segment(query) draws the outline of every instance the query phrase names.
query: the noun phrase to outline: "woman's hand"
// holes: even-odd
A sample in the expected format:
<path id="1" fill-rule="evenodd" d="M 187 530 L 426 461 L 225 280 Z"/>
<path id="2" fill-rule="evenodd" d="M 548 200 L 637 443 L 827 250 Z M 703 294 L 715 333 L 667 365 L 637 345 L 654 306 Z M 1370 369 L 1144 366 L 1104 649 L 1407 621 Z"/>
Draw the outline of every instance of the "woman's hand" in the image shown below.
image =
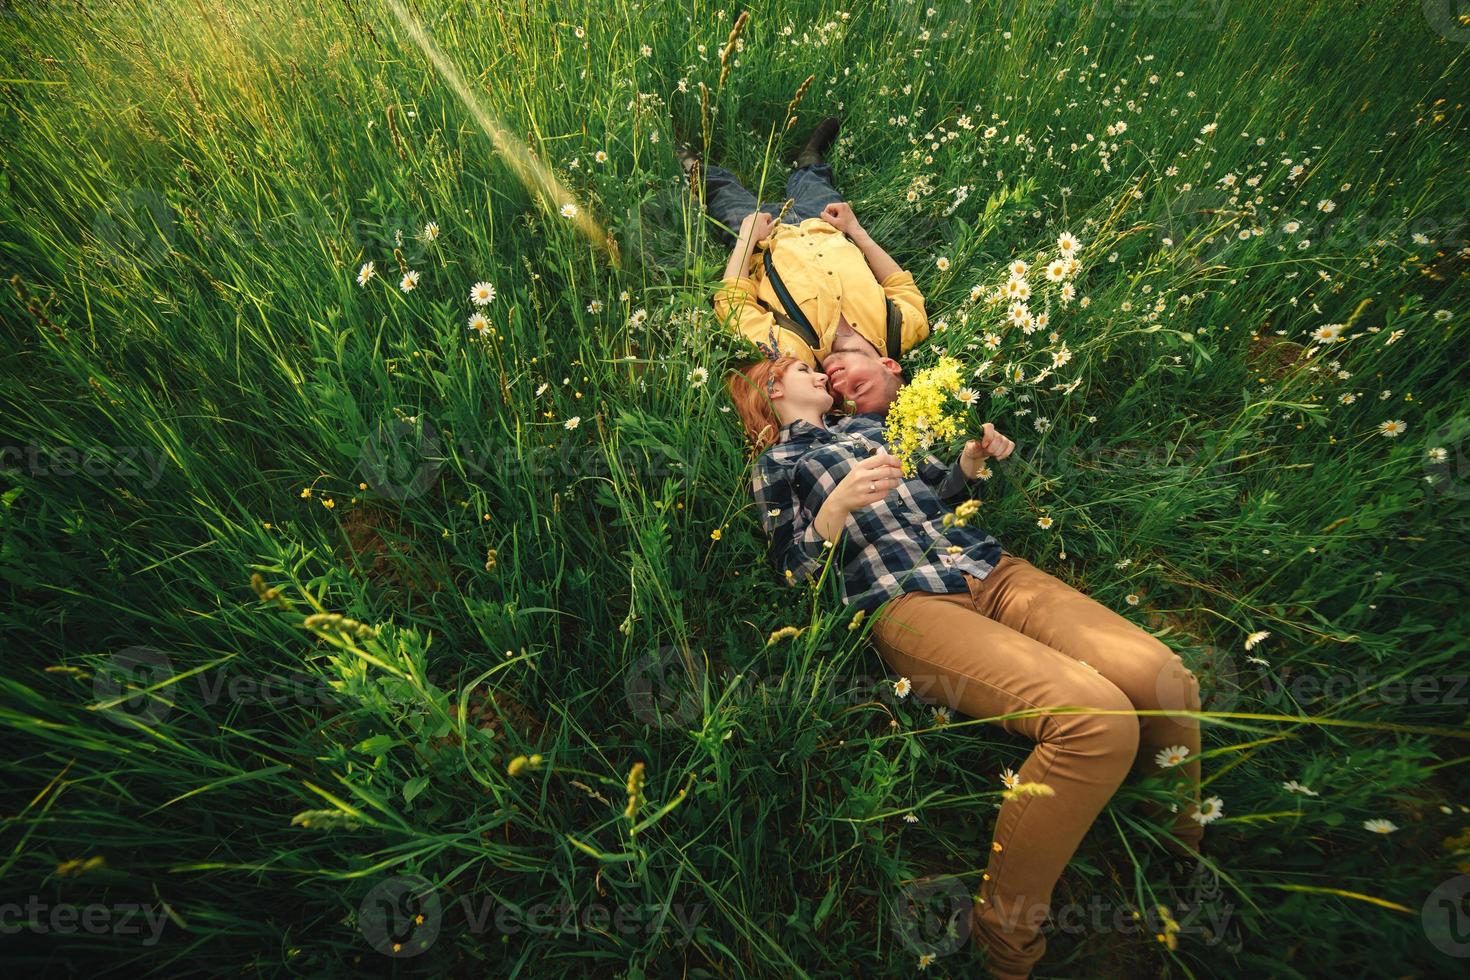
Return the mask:
<path id="1" fill-rule="evenodd" d="M 862 234 L 863 230 L 850 205 L 844 202 L 837 202 L 828 205 L 819 215 L 822 219 L 840 231 L 855 238 Z"/>
<path id="2" fill-rule="evenodd" d="M 983 434 L 981 439 L 968 441 L 961 455 L 960 464 L 967 478 L 976 479 L 986 458 L 1004 460 L 1014 450 L 1014 442 L 997 431 L 992 423 L 984 423 L 982 429 Z"/>
<path id="3" fill-rule="evenodd" d="M 849 512 L 868 506 L 882 499 L 903 481 L 900 460 L 885 450 L 880 450 L 876 454 L 859 460 L 828 497 L 837 497 Z"/>
<path id="4" fill-rule="evenodd" d="M 886 451 L 881 450 L 875 455 L 859 460 L 829 494 L 814 519 L 817 533 L 830 542 L 836 538 L 851 513 L 882 500 L 903 481 L 900 463 L 896 457 Z"/>
<path id="5" fill-rule="evenodd" d="M 767 211 L 756 211 L 746 216 L 742 221 L 739 231 L 740 239 L 753 243 L 765 240 L 770 234 L 774 226 L 774 219 Z"/>

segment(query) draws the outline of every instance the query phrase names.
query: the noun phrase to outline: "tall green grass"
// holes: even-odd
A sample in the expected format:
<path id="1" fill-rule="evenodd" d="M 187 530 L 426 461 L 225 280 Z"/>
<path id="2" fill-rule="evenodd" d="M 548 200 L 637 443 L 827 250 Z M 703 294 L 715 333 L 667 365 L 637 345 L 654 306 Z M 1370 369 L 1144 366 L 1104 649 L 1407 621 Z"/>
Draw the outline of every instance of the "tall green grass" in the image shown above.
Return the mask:
<path id="1" fill-rule="evenodd" d="M 1056 931 L 1039 974 L 1274 976 L 1448 972 L 1470 948 L 1447 941 L 1433 889 L 1470 870 L 1465 794 L 1466 500 L 1467 37 L 1414 3 L 1173 5 L 1012 3 L 759 4 L 721 72 L 734 12 L 702 3 L 419 5 L 412 11 L 495 120 L 556 172 L 567 200 L 528 189 L 385 5 L 193 2 L 6 6 L 3 33 L 4 467 L 0 474 L 6 752 L 3 871 L 7 962 L 60 972 L 541 972 L 626 976 L 908 975 L 924 948 L 941 952 L 929 972 L 974 976 L 980 954 L 905 916 L 905 891 L 929 875 L 976 888 L 1002 783 L 1030 747 L 973 718 L 937 726 L 925 706 L 902 699 L 830 580 L 805 595 L 771 580 L 747 494 L 746 455 L 717 381 L 745 353 L 707 309 L 726 256 L 681 190 L 673 147 L 685 137 L 775 198 L 807 126 L 833 110 L 846 120 L 833 163 L 861 221 L 924 288 L 935 333 L 905 366 L 925 366 L 942 350 L 1028 378 L 992 401 L 996 426 L 1017 440 L 1017 466 L 999 464 L 982 513 L 1001 542 L 1161 635 L 1205 682 L 1205 792 L 1225 801 L 1205 840 L 1229 893 L 1236 943 L 1189 931 L 1174 948 L 1119 926 Z M 1061 879 L 1056 902 L 1148 912 L 1163 899 L 1162 829 L 1138 814 L 1164 787 L 1130 780 Z M 1000 312 L 970 295 L 1068 230 L 1083 240 L 1079 303 L 1051 313 L 1060 341 L 1009 331 L 987 351 Z M 468 330 L 471 284 L 494 283 L 488 338 Z M 615 922 L 536 913 L 560 905 L 625 914 Z M 1034 371 L 1063 340 L 1074 358 L 1041 383 Z M 1328 323 L 1348 324 L 1339 343 L 1312 342 Z M 787 104 L 814 77 L 788 129 Z"/>

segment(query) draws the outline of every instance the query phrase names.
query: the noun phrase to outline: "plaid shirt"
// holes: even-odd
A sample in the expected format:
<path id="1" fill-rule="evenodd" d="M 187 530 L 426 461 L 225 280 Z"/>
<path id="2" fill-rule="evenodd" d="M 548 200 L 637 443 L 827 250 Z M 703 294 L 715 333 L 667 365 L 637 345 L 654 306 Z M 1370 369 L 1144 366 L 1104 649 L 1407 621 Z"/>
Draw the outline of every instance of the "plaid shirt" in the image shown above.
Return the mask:
<path id="1" fill-rule="evenodd" d="M 884 499 L 849 514 L 838 542 L 825 542 L 817 532 L 813 520 L 830 493 L 858 460 L 886 446 L 882 414 L 868 413 L 832 418 L 826 429 L 798 419 L 781 427 L 777 442 L 755 461 L 752 490 L 768 540 L 768 561 L 792 586 L 819 577 L 831 550 L 841 574 L 844 606 L 872 611 L 891 597 L 910 591 L 949 593 L 968 590 L 964 572 L 983 580 L 1000 560 L 1002 547 L 996 539 L 972 527 L 942 526 L 943 515 L 978 492 L 983 480 L 967 480 L 957 460 L 949 469 L 932 454 L 920 463 L 915 474 L 893 489 Z"/>

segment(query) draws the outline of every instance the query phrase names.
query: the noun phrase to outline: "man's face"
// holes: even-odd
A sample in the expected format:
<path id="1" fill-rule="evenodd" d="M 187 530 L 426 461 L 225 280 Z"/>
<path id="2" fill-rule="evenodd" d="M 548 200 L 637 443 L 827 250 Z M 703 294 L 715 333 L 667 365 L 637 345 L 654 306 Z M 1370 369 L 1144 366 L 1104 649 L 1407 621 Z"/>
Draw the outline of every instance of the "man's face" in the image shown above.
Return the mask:
<path id="1" fill-rule="evenodd" d="M 821 363 L 837 407 L 848 401 L 853 403 L 848 409 L 854 413 L 886 412 L 902 383 L 901 369 L 897 362 L 881 356 L 871 343 L 844 323 L 839 326 L 831 350 Z"/>

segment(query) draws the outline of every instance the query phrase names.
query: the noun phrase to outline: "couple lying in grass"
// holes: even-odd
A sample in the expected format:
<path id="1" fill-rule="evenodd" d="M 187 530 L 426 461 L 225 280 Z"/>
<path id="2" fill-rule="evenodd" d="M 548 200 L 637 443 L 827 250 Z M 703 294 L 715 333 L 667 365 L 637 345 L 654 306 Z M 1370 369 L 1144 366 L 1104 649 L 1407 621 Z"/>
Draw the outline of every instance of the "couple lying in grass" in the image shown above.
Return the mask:
<path id="1" fill-rule="evenodd" d="M 1002 465 L 1015 445 L 990 422 L 950 462 L 929 454 L 906 478 L 885 437 L 885 418 L 905 380 L 900 358 L 929 334 L 924 300 L 914 280 L 875 242 L 833 187 L 831 167 L 823 158 L 841 125 L 835 117 L 818 124 L 786 186 L 788 202 L 761 207 L 732 173 L 679 151 L 686 174 L 732 254 L 714 304 L 717 315 L 755 343 L 765 355 L 729 375 L 729 390 L 755 454 L 752 491 L 769 543 L 769 560 L 777 576 L 802 588 L 829 567 L 841 580 L 843 603 L 870 619 L 870 639 L 887 664 L 922 698 L 981 719 L 1030 711 L 995 723 L 1036 743 L 1012 784 L 1039 784 L 1003 803 L 969 925 L 993 977 L 1025 977 L 1046 949 L 1043 931 L 1055 883 L 1093 821 L 1130 772 L 1175 776 L 1178 802 L 1152 815 L 1168 823 L 1163 845 L 1178 859 L 1198 856 L 1205 826 L 1199 812 L 1200 736 L 1196 718 L 1136 714 L 1136 710 L 1200 710 L 1198 684 L 1177 654 L 1137 625 L 1004 548 L 993 535 L 974 525 L 974 503 L 983 493 L 990 460 Z M 1177 879 L 1194 869 L 1180 860 L 1170 872 Z M 1085 712 L 1052 713 L 1063 706 L 1086 707 Z"/>

